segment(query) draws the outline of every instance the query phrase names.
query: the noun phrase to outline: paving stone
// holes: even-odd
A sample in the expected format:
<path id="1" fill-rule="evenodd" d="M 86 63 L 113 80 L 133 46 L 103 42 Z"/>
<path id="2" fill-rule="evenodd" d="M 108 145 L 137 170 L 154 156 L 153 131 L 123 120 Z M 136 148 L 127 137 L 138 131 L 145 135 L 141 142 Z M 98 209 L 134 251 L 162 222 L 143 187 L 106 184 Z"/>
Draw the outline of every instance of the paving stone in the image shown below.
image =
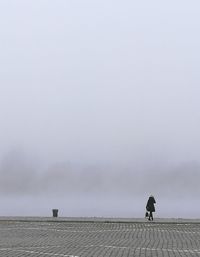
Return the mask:
<path id="1" fill-rule="evenodd" d="M 188 222 L 154 222 L 150 223 L 145 221 L 135 222 L 111 222 L 100 222 L 94 219 L 94 222 L 80 221 L 69 221 L 58 220 L 54 222 L 50 220 L 22 220 L 12 219 L 4 220 L 0 219 L 0 256 L 3 257 L 30 257 L 47 256 L 58 257 L 152 257 L 177 257 L 200 256 L 200 223 Z"/>

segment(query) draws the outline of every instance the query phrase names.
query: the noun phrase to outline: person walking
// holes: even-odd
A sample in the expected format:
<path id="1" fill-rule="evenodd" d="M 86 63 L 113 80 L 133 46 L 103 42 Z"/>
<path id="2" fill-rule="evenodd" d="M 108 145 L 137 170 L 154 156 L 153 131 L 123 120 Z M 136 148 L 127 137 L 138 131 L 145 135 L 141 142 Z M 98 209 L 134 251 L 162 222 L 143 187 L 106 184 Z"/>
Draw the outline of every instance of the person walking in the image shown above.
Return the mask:
<path id="1" fill-rule="evenodd" d="M 155 208 L 154 204 L 156 203 L 154 196 L 151 195 L 148 200 L 146 205 L 146 209 L 149 213 L 149 217 L 148 220 L 152 220 L 153 222 L 153 212 L 155 212 Z"/>

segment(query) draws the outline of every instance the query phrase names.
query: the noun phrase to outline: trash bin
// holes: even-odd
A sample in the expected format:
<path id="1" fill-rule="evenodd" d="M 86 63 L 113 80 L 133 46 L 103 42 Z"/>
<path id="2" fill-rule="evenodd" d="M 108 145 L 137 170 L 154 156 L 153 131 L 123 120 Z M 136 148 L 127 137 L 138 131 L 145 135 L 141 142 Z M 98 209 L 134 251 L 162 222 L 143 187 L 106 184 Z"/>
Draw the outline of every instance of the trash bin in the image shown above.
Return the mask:
<path id="1" fill-rule="evenodd" d="M 52 210 L 53 214 L 53 217 L 58 217 L 58 209 L 54 209 Z"/>

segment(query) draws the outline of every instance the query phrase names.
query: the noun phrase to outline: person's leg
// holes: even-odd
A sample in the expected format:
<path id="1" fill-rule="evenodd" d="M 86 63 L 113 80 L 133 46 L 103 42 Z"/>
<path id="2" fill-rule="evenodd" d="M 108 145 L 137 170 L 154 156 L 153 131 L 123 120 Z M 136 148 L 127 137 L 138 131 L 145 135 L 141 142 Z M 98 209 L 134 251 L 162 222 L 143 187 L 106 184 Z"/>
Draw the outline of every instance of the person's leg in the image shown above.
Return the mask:
<path id="1" fill-rule="evenodd" d="M 153 215 L 151 211 L 150 210 L 149 220 L 153 220 Z"/>

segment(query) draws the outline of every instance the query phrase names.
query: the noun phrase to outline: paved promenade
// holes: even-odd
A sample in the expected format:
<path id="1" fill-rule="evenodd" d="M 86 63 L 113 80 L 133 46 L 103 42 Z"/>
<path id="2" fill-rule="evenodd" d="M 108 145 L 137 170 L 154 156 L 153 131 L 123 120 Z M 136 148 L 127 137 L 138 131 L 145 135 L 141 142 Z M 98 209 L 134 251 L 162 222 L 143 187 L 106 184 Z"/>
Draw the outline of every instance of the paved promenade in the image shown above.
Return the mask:
<path id="1" fill-rule="evenodd" d="M 197 220 L 158 220 L 154 222 L 150 222 L 140 219 L 133 220 L 129 219 L 68 219 L 60 218 L 56 219 L 46 218 L 0 218 L 0 257 L 37 257 L 41 256 L 48 257 L 48 256 L 57 257 L 146 257 L 150 256 L 155 257 L 175 257 L 200 256 L 200 222 Z"/>

